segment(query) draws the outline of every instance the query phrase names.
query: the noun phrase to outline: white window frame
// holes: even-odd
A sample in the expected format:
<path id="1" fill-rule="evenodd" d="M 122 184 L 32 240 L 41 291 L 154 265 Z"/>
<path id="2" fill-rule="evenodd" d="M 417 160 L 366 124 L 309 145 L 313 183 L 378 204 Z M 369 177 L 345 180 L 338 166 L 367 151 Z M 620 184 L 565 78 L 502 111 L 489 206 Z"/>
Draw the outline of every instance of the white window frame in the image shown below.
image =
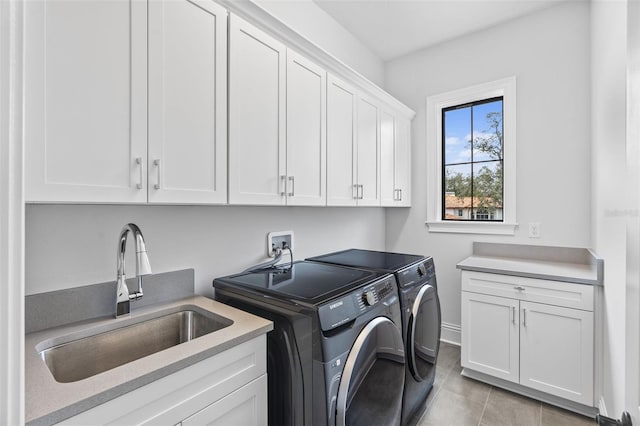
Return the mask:
<path id="1" fill-rule="evenodd" d="M 427 133 L 426 137 L 427 145 L 427 217 L 426 224 L 430 232 L 514 235 L 518 225 L 516 219 L 516 77 L 510 77 L 499 80 L 427 97 L 426 113 Z M 449 107 L 483 100 L 496 97 L 503 97 L 503 142 L 504 158 L 503 162 L 504 172 L 503 222 L 462 221 L 445 221 L 442 217 L 442 110 Z"/>

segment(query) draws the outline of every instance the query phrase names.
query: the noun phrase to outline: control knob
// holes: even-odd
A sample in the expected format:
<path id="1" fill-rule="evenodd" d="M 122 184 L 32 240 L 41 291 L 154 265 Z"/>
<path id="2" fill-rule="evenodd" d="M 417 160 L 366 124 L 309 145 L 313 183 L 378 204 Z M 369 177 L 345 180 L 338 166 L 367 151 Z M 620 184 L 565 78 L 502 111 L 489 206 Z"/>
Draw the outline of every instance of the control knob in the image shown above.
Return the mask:
<path id="1" fill-rule="evenodd" d="M 366 306 L 370 306 L 374 305 L 377 301 L 376 295 L 374 291 L 372 290 L 367 290 L 363 295 L 363 300 Z"/>
<path id="2" fill-rule="evenodd" d="M 419 277 L 423 277 L 426 273 L 425 267 L 423 265 L 419 265 L 417 269 L 417 272 Z"/>

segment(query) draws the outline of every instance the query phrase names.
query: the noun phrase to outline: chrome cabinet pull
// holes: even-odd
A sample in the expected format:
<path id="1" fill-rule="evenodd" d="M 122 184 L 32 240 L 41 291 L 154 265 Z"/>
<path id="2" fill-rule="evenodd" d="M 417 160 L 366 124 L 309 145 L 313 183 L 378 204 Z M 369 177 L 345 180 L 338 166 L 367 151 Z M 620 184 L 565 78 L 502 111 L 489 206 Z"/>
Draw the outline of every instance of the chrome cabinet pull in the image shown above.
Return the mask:
<path id="1" fill-rule="evenodd" d="M 394 189 L 394 195 L 393 197 L 394 201 L 399 201 L 399 189 Z"/>
<path id="2" fill-rule="evenodd" d="M 288 196 L 292 196 L 291 197 L 295 195 L 295 177 L 293 176 L 289 176 L 288 179 L 290 181 L 291 185 L 291 192 L 288 193 Z"/>
<path id="3" fill-rule="evenodd" d="M 358 198 L 359 190 L 359 186 L 358 184 L 354 184 L 352 190 L 352 194 L 353 198 L 357 200 Z"/>
<path id="4" fill-rule="evenodd" d="M 363 199 L 363 192 L 364 194 L 363 185 L 361 184 L 357 186 L 359 186 L 359 191 L 360 189 L 358 199 Z"/>
<path id="5" fill-rule="evenodd" d="M 519 286 L 514 287 L 515 290 L 520 291 L 525 291 L 526 289 L 526 288 Z"/>
<path id="6" fill-rule="evenodd" d="M 281 175 L 280 178 L 281 188 L 280 195 L 282 196 L 286 196 L 286 175 Z"/>
<path id="7" fill-rule="evenodd" d="M 156 166 L 157 170 L 157 181 L 155 185 L 154 186 L 155 189 L 158 190 L 161 188 L 160 182 L 161 178 L 160 165 L 160 159 L 157 159 L 152 163 Z"/>
<path id="8" fill-rule="evenodd" d="M 523 308 L 523 326 L 527 327 L 526 326 L 526 310 L 527 309 Z"/>
<path id="9" fill-rule="evenodd" d="M 135 159 L 137 165 L 139 165 L 139 182 L 136 186 L 139 190 L 143 188 L 143 168 L 142 157 L 137 157 L 136 160 Z"/>
<path id="10" fill-rule="evenodd" d="M 515 324 L 515 318 L 516 310 L 515 306 L 512 306 L 512 323 Z"/>
<path id="11" fill-rule="evenodd" d="M 401 189 L 397 190 L 399 191 L 399 197 L 398 201 L 402 201 L 403 194 L 403 190 Z"/>

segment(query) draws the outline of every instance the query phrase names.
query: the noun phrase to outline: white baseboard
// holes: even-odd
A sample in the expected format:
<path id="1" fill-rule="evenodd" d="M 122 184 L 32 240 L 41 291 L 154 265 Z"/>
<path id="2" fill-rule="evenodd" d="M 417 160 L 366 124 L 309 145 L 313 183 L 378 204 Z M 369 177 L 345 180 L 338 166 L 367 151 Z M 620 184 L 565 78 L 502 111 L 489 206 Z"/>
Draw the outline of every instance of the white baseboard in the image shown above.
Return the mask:
<path id="1" fill-rule="evenodd" d="M 607 416 L 608 417 L 606 406 L 605 402 L 603 397 L 600 397 L 598 405 L 599 411 L 603 416 Z"/>
<path id="2" fill-rule="evenodd" d="M 461 342 L 461 327 L 460 325 L 442 322 L 441 327 L 441 341 L 459 346 L 460 346 Z"/>
<path id="3" fill-rule="evenodd" d="M 518 394 L 569 410 L 594 419 L 598 412 L 598 408 L 589 406 L 571 401 L 514 383 L 466 368 L 465 367 L 460 375 L 477 380 L 511 391 Z M 602 399 L 599 403 L 603 404 Z"/>

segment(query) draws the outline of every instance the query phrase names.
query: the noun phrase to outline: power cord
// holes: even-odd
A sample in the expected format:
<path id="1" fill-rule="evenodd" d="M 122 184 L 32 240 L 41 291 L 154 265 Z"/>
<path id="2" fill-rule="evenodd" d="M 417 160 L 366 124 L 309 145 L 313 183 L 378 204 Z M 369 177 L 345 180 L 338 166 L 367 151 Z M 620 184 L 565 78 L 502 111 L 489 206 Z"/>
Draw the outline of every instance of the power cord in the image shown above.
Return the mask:
<path id="1" fill-rule="evenodd" d="M 274 246 L 272 247 L 275 254 L 275 258 L 266 262 L 255 265 L 250 267 L 246 269 L 243 273 L 252 272 L 257 272 L 265 270 L 272 268 L 275 264 L 281 260 L 283 251 L 279 248 Z"/>

